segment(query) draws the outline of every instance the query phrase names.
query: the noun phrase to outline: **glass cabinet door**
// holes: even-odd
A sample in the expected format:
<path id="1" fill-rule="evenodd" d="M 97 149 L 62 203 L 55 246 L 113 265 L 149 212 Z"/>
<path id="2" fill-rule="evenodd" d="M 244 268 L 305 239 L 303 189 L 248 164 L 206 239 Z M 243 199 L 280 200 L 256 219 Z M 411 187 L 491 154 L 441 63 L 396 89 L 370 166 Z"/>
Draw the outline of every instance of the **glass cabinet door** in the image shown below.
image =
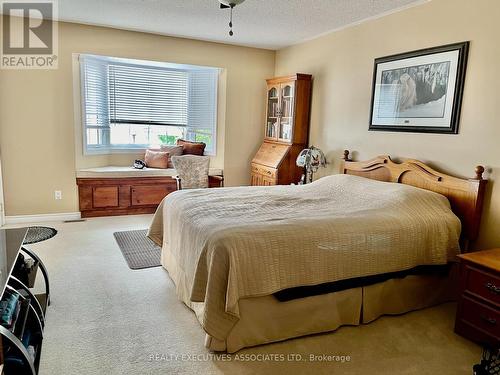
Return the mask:
<path id="1" fill-rule="evenodd" d="M 274 86 L 269 88 L 268 92 L 267 103 L 266 133 L 265 134 L 265 138 L 277 139 L 278 137 L 280 110 L 280 101 L 279 86 Z"/>
<path id="2" fill-rule="evenodd" d="M 280 96 L 280 117 L 278 137 L 280 141 L 291 142 L 293 135 L 293 119 L 294 115 L 295 93 L 295 86 L 294 82 L 290 82 L 281 85 Z"/>

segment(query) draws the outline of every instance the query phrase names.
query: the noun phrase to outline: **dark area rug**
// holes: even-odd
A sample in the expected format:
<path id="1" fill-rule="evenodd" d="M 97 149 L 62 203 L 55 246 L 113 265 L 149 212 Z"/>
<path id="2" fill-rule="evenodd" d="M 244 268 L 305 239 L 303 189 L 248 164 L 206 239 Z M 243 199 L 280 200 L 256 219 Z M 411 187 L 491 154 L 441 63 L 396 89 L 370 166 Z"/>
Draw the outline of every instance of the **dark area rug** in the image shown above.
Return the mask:
<path id="1" fill-rule="evenodd" d="M 39 226 L 30 226 L 27 233 L 23 243 L 24 245 L 31 244 L 39 242 L 44 241 L 53 237 L 57 234 L 57 230 L 53 228 L 49 227 Z"/>
<path id="2" fill-rule="evenodd" d="M 130 268 L 134 270 L 161 266 L 161 247 L 146 236 L 148 230 L 134 230 L 132 231 L 115 232 L 114 236 L 127 263 Z"/>

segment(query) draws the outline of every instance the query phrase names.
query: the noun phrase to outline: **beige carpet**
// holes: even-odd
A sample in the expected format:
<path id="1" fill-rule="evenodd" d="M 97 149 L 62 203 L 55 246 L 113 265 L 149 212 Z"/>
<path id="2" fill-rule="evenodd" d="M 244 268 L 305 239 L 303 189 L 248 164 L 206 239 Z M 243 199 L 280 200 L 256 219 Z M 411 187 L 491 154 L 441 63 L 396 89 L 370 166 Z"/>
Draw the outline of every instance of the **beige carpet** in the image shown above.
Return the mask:
<path id="1" fill-rule="evenodd" d="M 358 327 L 344 327 L 333 333 L 311 336 L 244 350 L 230 357 L 226 356 L 214 360 L 208 357 L 209 353 L 203 346 L 204 334 L 193 313 L 177 300 L 172 282 L 161 267 L 134 271 L 129 269 L 113 237 L 113 232 L 147 228 L 151 215 L 93 219 L 79 223 L 44 223 L 55 227 L 59 232 L 55 238 L 30 247 L 37 251 L 48 267 L 52 284 L 52 304 L 48 312 L 40 375 L 103 374 L 199 374 L 441 374 L 472 374 L 471 368 L 480 358 L 480 348 L 453 333 L 455 304 L 448 304 L 396 317 L 384 317 L 371 324 Z M 350 355 L 349 363 L 329 360 L 309 362 L 310 354 L 323 355 Z M 283 361 L 289 354 L 302 357 L 302 361 Z"/>

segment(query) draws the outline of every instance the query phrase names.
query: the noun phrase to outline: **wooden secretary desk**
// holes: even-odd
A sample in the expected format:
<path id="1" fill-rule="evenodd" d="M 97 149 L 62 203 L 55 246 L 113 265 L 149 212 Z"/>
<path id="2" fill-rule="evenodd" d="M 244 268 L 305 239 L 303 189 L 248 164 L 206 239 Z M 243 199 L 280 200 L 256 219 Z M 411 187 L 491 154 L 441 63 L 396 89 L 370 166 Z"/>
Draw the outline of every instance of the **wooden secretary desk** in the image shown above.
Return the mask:
<path id="1" fill-rule="evenodd" d="M 312 80 L 312 76 L 304 74 L 295 74 L 290 76 L 274 78 L 267 80 L 267 107 L 264 142 L 252 161 L 251 172 L 251 185 L 256 186 L 285 185 L 298 182 L 303 172 L 302 168 L 296 167 L 296 159 L 301 150 L 307 147 L 308 141 Z"/>

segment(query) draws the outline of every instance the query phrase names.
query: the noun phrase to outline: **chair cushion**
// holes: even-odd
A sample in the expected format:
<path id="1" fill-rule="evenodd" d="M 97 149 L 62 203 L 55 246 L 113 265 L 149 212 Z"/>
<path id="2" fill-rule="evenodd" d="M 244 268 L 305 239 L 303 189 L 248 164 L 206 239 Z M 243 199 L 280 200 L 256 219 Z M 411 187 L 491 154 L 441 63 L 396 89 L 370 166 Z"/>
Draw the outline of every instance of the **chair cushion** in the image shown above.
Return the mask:
<path id="1" fill-rule="evenodd" d="M 179 156 L 183 155 L 183 146 L 181 145 L 161 145 L 160 151 L 169 153 L 168 168 L 174 168 L 172 163 L 171 161 L 171 157 L 175 156 Z"/>
<path id="2" fill-rule="evenodd" d="M 189 141 L 182 139 L 178 139 L 177 141 L 177 145 L 179 146 L 183 145 L 183 155 L 195 155 L 202 156 L 207 145 L 203 142 L 195 142 Z"/>
<path id="3" fill-rule="evenodd" d="M 180 179 L 181 183 L 181 189 L 187 189 L 208 188 L 209 185 L 208 180 L 210 157 L 206 156 L 184 155 L 182 156 L 176 156 L 172 157 L 172 161 Z"/>
<path id="4" fill-rule="evenodd" d="M 167 169 L 168 167 L 170 156 L 168 152 L 156 151 L 148 149 L 145 154 L 145 162 L 147 167 L 150 168 L 154 168 Z"/>

